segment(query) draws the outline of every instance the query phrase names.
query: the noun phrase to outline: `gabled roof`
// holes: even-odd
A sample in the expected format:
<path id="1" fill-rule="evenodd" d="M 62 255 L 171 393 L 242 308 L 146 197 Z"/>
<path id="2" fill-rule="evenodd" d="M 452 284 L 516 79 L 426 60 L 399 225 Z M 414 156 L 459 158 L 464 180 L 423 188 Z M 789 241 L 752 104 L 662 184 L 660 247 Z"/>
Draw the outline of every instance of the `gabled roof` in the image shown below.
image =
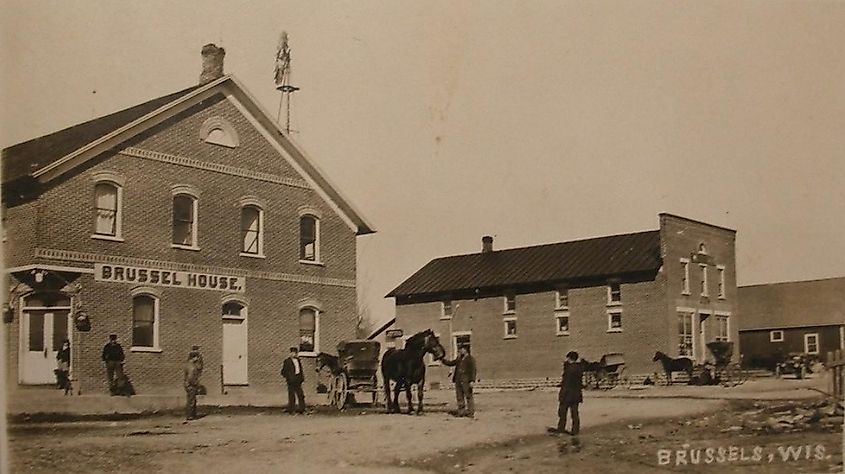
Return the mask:
<path id="1" fill-rule="evenodd" d="M 101 117 L 46 135 L 14 145 L 3 150 L 2 165 L 4 184 L 32 174 L 61 158 L 106 135 L 195 90 L 201 86 L 195 86 L 151 100 L 135 106 Z"/>
<path id="2" fill-rule="evenodd" d="M 594 238 L 582 240 L 439 258 L 430 262 L 389 293 L 386 297 L 402 297 L 418 295 L 446 294 L 474 289 L 513 288 L 518 286 L 606 278 L 630 274 L 657 272 L 661 265 L 660 238 L 658 230 Z"/>
<path id="3" fill-rule="evenodd" d="M 3 184 L 18 180 L 24 182 L 37 180 L 42 183 L 49 182 L 102 153 L 162 122 L 168 117 L 180 112 L 216 94 L 223 94 L 235 101 L 251 116 L 256 127 L 279 153 L 284 158 L 301 174 L 309 184 L 341 217 L 359 235 L 374 233 L 374 229 L 361 214 L 340 192 L 306 154 L 302 148 L 283 132 L 258 103 L 233 76 L 227 75 L 206 84 L 195 86 L 50 134 L 6 148 L 2 152 Z"/>
<path id="4" fill-rule="evenodd" d="M 748 330 L 828 325 L 833 324 L 845 324 L 845 277 L 826 279 L 763 284 L 738 287 L 739 330 Z"/>

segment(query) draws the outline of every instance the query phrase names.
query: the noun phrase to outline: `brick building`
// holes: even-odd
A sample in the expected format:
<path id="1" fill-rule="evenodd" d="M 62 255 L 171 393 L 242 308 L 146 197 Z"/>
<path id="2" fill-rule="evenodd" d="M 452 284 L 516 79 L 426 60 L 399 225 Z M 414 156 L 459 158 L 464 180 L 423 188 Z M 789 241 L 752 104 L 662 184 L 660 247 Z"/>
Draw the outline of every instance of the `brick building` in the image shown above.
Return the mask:
<path id="1" fill-rule="evenodd" d="M 660 228 L 656 230 L 505 250 L 493 250 L 491 237 L 484 237 L 481 252 L 432 260 L 386 296 L 396 298 L 396 326 L 406 336 L 432 327 L 453 357 L 458 346 L 468 343 L 477 361 L 480 380 L 504 380 L 559 377 L 563 356 L 573 349 L 589 360 L 599 360 L 604 354 L 623 353 L 627 374 L 652 374 L 658 366 L 651 360 L 656 351 L 702 359 L 709 356 L 704 344 L 714 340 L 738 341 L 736 310 L 735 231 L 669 214 L 659 214 Z M 429 381 L 444 382 L 449 369 L 430 360 Z"/>
<path id="2" fill-rule="evenodd" d="M 789 353 L 803 353 L 820 356 L 823 361 L 827 352 L 845 348 L 845 277 L 818 280 L 764 284 L 739 287 L 739 310 L 742 315 L 739 333 L 744 355 L 744 365 L 751 367 L 772 368 Z"/>
<path id="3" fill-rule="evenodd" d="M 222 74 L 223 48 L 203 47 L 204 69 L 200 84 L 3 150 L 3 225 L 8 286 L 4 322 L 9 332 L 9 387 L 53 383 L 56 351 L 65 337 L 72 341 L 72 375 L 83 392 L 105 392 L 104 373 L 100 352 L 110 333 L 117 334 L 126 352 L 126 369 L 139 393 L 181 392 L 181 371 L 192 344 L 201 346 L 205 362 L 204 384 L 211 390 L 279 391 L 279 367 L 290 346 L 299 346 L 305 357 L 355 336 L 357 316 L 356 275 L 356 237 L 374 231 L 290 137 L 284 134 L 233 76 Z M 90 320 L 89 332 L 74 323 L 84 315 Z"/>

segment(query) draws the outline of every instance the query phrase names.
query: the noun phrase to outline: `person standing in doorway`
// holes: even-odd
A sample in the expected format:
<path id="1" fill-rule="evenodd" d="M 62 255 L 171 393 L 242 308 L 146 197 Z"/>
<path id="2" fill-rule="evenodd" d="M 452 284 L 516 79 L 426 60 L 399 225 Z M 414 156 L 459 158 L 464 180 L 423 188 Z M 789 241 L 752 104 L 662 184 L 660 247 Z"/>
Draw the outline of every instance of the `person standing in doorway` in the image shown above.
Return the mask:
<path id="1" fill-rule="evenodd" d="M 470 418 L 474 417 L 473 383 L 476 377 L 476 366 L 475 361 L 469 352 L 469 347 L 464 345 L 459 347 L 459 353 L 457 358 L 452 360 L 442 360 L 443 364 L 455 367 L 452 378 L 455 387 L 458 409 L 455 415 L 461 417 L 465 416 Z"/>
<path id="2" fill-rule="evenodd" d="M 115 394 L 116 381 L 122 377 L 122 365 L 125 359 L 124 352 L 122 346 L 118 343 L 116 334 L 110 334 L 108 343 L 103 347 L 102 356 L 106 369 L 107 381 L 111 395 Z"/>
<path id="3" fill-rule="evenodd" d="M 281 373 L 287 383 L 288 401 L 287 413 L 305 413 L 305 404 L 304 393 L 302 387 L 304 380 L 304 375 L 301 362 L 298 356 L 298 348 L 294 347 L 290 347 L 290 355 L 283 362 Z M 298 407 L 296 407 L 296 401 L 298 401 Z"/>
<path id="4" fill-rule="evenodd" d="M 202 369 L 201 370 L 200 354 L 196 351 L 191 351 L 188 356 L 188 360 L 184 369 L 184 385 L 186 393 L 186 407 L 185 409 L 186 421 L 197 419 L 197 396 L 200 385 L 199 381 Z"/>
<path id="5" fill-rule="evenodd" d="M 57 365 L 56 373 L 57 379 L 57 384 L 59 389 L 64 389 L 64 394 L 68 395 L 72 390 L 69 373 L 71 358 L 70 340 L 65 339 L 62 344 L 60 351 L 56 353 Z"/>
<path id="6" fill-rule="evenodd" d="M 559 419 L 557 427 L 548 429 L 550 432 L 559 434 L 568 433 L 574 436 L 578 434 L 580 429 L 579 405 L 583 400 L 582 392 L 583 372 L 583 365 L 578 362 L 579 354 L 574 351 L 570 351 L 567 355 L 565 360 L 560 388 L 558 413 Z M 566 432 L 567 417 L 567 413 L 571 414 L 572 422 L 570 431 Z"/>

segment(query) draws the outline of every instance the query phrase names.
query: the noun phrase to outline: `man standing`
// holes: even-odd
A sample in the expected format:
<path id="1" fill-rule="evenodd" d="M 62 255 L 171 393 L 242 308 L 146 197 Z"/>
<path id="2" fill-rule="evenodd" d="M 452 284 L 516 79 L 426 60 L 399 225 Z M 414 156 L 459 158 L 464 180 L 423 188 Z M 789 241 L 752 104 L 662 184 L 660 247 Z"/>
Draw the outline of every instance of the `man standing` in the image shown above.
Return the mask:
<path id="1" fill-rule="evenodd" d="M 115 395 L 116 381 L 122 377 L 122 367 L 125 357 L 122 347 L 117 341 L 117 334 L 110 334 L 108 343 L 104 345 L 102 353 L 102 359 L 105 363 L 108 386 L 111 395 Z"/>
<path id="2" fill-rule="evenodd" d="M 473 357 L 470 355 L 468 346 L 460 346 L 458 357 L 452 360 L 445 360 L 441 361 L 446 365 L 455 367 L 452 378 L 455 387 L 458 409 L 455 416 L 474 417 L 473 383 L 476 377 L 476 365 Z"/>
<path id="3" fill-rule="evenodd" d="M 559 406 L 558 410 L 559 420 L 556 428 L 550 428 L 549 431 L 553 433 L 567 433 L 566 428 L 567 412 L 571 413 L 572 419 L 571 429 L 568 433 L 574 436 L 578 434 L 580 429 L 579 408 L 579 404 L 583 402 L 582 391 L 583 365 L 578 362 L 579 355 L 576 351 L 571 351 L 567 354 L 564 365 L 559 396 Z"/>
<path id="4" fill-rule="evenodd" d="M 186 407 L 185 412 L 187 421 L 196 419 L 197 415 L 197 402 L 196 398 L 200 385 L 199 380 L 201 373 L 200 360 L 200 354 L 196 351 L 191 351 L 188 356 L 188 361 L 185 366 L 184 371 L 184 385 L 186 392 Z"/>
<path id="5" fill-rule="evenodd" d="M 305 406 L 304 393 L 302 387 L 304 380 L 304 376 L 301 363 L 298 356 L 298 348 L 294 347 L 290 347 L 290 356 L 283 361 L 283 365 L 281 370 L 281 374 L 285 379 L 287 385 L 288 397 L 288 403 L 287 412 L 292 413 L 296 412 L 301 413 L 305 413 Z M 298 399 L 299 405 L 295 411 L 295 403 Z"/>

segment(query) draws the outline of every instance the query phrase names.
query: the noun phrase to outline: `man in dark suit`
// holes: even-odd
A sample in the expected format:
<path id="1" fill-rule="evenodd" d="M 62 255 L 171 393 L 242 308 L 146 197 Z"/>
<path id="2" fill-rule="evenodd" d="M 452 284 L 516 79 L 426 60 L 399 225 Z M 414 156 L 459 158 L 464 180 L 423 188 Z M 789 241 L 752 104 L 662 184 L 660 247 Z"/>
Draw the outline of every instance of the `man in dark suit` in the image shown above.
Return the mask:
<path id="1" fill-rule="evenodd" d="M 565 428 L 567 420 L 567 412 L 571 413 L 572 419 L 571 429 L 568 433 L 574 436 L 578 434 L 580 427 L 579 410 L 579 405 L 583 400 L 582 393 L 583 365 L 577 361 L 579 356 L 577 352 L 572 351 L 567 354 L 563 371 L 559 396 L 559 406 L 558 411 L 559 419 L 557 427 L 548 430 L 553 433 L 567 433 Z"/>
<path id="2" fill-rule="evenodd" d="M 457 358 L 452 360 L 442 360 L 443 364 L 455 367 L 452 378 L 455 388 L 458 407 L 456 416 L 474 417 L 474 410 L 473 389 L 472 384 L 476 378 L 476 365 L 474 359 L 469 353 L 469 347 L 462 345 L 459 349 L 459 354 Z"/>
<path id="3" fill-rule="evenodd" d="M 108 343 L 104 345 L 102 352 L 102 359 L 106 368 L 107 381 L 109 389 L 111 395 L 115 395 L 117 382 L 123 377 L 122 369 L 125 358 L 124 352 L 122 346 L 118 343 L 116 334 L 110 334 Z"/>
<path id="4" fill-rule="evenodd" d="M 281 373 L 285 380 L 287 385 L 288 395 L 288 403 L 287 412 L 292 413 L 296 412 L 301 413 L 305 413 L 305 406 L 304 393 L 302 387 L 304 380 L 304 374 L 302 365 L 298 356 L 298 348 L 290 347 L 290 356 L 283 361 Z M 295 403 L 298 399 L 299 405 L 295 411 Z"/>

